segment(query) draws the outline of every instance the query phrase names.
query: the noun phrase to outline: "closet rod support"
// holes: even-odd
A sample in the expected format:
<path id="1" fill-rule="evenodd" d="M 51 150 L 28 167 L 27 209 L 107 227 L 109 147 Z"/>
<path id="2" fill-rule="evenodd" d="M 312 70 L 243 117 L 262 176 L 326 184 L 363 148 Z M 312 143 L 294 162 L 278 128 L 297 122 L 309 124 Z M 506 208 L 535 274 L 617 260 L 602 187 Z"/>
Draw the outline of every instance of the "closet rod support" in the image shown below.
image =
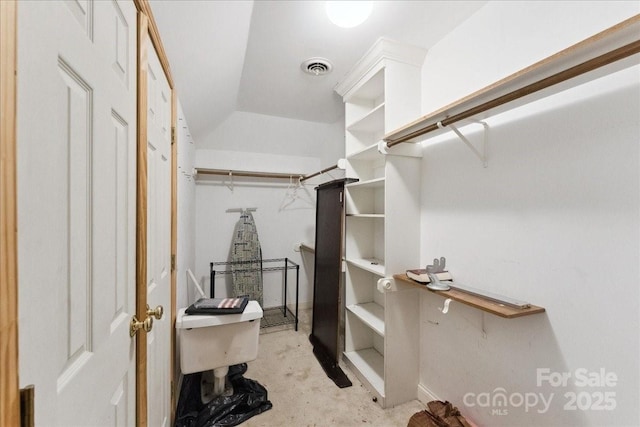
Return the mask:
<path id="1" fill-rule="evenodd" d="M 300 182 L 303 182 L 309 179 L 320 175 L 327 172 L 331 171 L 331 170 L 339 168 L 338 164 L 331 166 L 323 169 L 315 173 L 304 176 L 299 179 Z"/>
<path id="2" fill-rule="evenodd" d="M 441 129 L 450 128 L 465 144 L 481 161 L 484 168 L 488 167 L 487 151 L 488 139 L 488 133 L 489 127 L 487 123 L 480 121 L 472 119 L 465 119 L 468 121 L 479 124 L 483 126 L 483 130 L 482 151 L 479 151 L 460 131 L 455 124 L 443 125 L 441 121 L 437 122 L 437 126 Z"/>
<path id="3" fill-rule="evenodd" d="M 233 172 L 230 170 L 228 173 L 229 181 L 230 179 L 230 184 L 225 184 L 230 191 L 233 192 L 234 188 L 233 187 Z"/>

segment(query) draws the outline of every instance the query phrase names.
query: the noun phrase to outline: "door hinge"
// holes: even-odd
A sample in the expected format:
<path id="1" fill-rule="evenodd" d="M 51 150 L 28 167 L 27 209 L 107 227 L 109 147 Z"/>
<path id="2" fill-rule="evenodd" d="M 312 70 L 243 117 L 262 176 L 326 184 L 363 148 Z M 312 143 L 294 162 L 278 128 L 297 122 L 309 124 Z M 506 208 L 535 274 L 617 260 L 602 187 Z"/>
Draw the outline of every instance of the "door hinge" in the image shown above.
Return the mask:
<path id="1" fill-rule="evenodd" d="M 20 427 L 34 427 L 35 396 L 35 390 L 34 385 L 29 385 L 24 388 L 20 390 Z"/>
<path id="2" fill-rule="evenodd" d="M 175 133 L 175 127 L 172 127 L 171 130 L 171 145 L 175 144 L 176 138 Z"/>
<path id="3" fill-rule="evenodd" d="M 176 267 L 176 258 L 175 254 L 172 254 L 171 257 L 171 271 L 175 271 Z"/>
<path id="4" fill-rule="evenodd" d="M 340 191 L 339 194 L 339 200 L 342 205 L 343 202 L 343 191 Z"/>

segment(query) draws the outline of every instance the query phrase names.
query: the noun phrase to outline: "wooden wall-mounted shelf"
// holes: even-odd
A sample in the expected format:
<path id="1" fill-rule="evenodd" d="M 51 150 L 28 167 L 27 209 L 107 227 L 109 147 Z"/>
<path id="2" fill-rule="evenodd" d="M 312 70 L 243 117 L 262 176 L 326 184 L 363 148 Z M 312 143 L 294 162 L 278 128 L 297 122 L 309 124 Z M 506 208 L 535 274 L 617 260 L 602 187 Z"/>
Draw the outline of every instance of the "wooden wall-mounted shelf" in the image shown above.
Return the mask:
<path id="1" fill-rule="evenodd" d="M 461 303 L 504 318 L 513 318 L 536 314 L 545 312 L 545 308 L 532 305 L 530 307 L 519 309 L 500 304 L 491 300 L 487 299 L 458 290 L 452 289 L 445 291 L 435 291 L 428 288 L 424 285 L 409 278 L 404 274 L 395 274 L 393 278 L 404 283 L 410 284 L 414 286 Z"/>
<path id="2" fill-rule="evenodd" d="M 299 249 L 305 251 L 316 254 L 315 253 L 315 243 L 313 244 L 300 243 L 299 247 L 301 248 Z"/>

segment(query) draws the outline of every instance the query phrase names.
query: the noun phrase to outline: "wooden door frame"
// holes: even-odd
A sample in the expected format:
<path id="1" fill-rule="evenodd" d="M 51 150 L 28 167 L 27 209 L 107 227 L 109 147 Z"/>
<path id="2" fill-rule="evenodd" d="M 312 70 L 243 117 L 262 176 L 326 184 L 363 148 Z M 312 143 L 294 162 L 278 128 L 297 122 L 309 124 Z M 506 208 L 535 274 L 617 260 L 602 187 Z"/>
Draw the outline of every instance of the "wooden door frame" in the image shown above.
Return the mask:
<path id="1" fill-rule="evenodd" d="M 20 422 L 19 378 L 18 361 L 18 297 L 17 252 L 16 147 L 16 122 L 17 22 L 17 1 L 0 1 L 0 95 L 0 249 L 0 422 L 2 426 L 18 426 Z"/>
<path id="2" fill-rule="evenodd" d="M 148 213 L 147 204 L 148 189 L 147 174 L 147 110 L 147 82 L 148 54 L 147 47 L 152 43 L 155 49 L 171 90 L 171 278 L 170 283 L 171 305 L 169 313 L 171 335 L 170 342 L 170 357 L 169 376 L 173 378 L 175 362 L 176 275 L 175 266 L 177 239 L 177 147 L 175 136 L 177 101 L 172 77 L 168 61 L 148 0 L 134 0 L 138 12 L 137 63 L 137 152 L 136 239 L 136 314 L 139 320 L 147 317 L 147 217 Z M 136 337 L 136 426 L 147 426 L 148 401 L 147 384 L 147 335 L 139 332 Z M 171 396 L 171 424 L 173 424 L 175 401 L 175 389 L 173 379 L 170 384 Z"/>
<path id="3" fill-rule="evenodd" d="M 137 22 L 137 133 L 136 225 L 136 315 L 138 319 L 144 319 L 148 316 L 146 312 L 147 296 L 146 286 L 147 276 L 147 122 L 147 68 L 148 64 L 146 47 L 149 41 L 148 34 L 148 17 L 139 10 Z M 136 426 L 147 426 L 147 335 L 141 330 L 136 335 Z"/>

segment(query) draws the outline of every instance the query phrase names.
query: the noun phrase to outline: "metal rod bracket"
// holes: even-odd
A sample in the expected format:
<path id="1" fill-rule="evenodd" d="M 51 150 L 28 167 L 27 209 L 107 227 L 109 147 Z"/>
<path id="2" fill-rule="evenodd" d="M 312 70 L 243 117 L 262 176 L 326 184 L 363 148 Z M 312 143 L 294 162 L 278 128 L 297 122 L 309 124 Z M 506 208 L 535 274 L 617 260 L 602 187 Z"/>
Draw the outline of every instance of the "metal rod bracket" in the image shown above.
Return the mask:
<path id="1" fill-rule="evenodd" d="M 230 183 L 228 184 L 225 183 L 225 184 L 233 194 L 234 187 L 233 180 L 233 171 L 230 170 L 228 173 L 228 175 Z"/>
<path id="2" fill-rule="evenodd" d="M 471 119 L 464 119 L 467 121 L 479 124 L 483 126 L 482 151 L 480 151 L 470 142 L 468 138 L 464 136 L 454 124 L 443 125 L 441 121 L 437 122 L 437 126 L 441 129 L 450 128 L 465 144 L 481 161 L 484 168 L 488 167 L 487 151 L 488 139 L 488 132 L 489 128 L 488 124 L 482 121 Z"/>

